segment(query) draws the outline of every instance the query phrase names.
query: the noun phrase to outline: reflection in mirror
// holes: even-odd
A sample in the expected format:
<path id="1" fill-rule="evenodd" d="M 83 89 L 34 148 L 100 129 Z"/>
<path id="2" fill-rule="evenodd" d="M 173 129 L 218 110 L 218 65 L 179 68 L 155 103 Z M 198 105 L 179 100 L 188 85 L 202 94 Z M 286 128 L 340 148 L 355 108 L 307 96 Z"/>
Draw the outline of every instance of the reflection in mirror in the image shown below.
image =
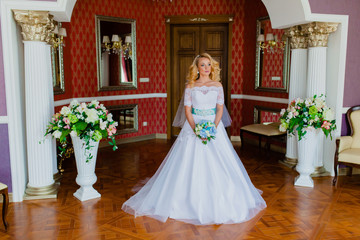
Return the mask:
<path id="1" fill-rule="evenodd" d="M 98 82 L 99 90 L 109 90 L 132 89 L 137 89 L 136 58 L 136 37 L 135 20 L 103 16 L 96 16 L 97 51 L 98 75 Z"/>
<path id="2" fill-rule="evenodd" d="M 260 106 L 255 106 L 254 109 L 254 123 L 270 124 L 273 123 L 280 123 L 279 118 L 280 120 L 280 113 L 281 109 L 275 108 L 266 107 Z"/>
<path id="3" fill-rule="evenodd" d="M 52 74 L 53 82 L 54 94 L 63 94 L 65 91 L 64 80 L 64 76 L 63 55 L 63 45 L 59 45 L 55 48 L 52 44 L 51 47 L 51 54 Z M 57 23 L 55 22 L 59 29 L 61 28 L 61 22 Z"/>
<path id="4" fill-rule="evenodd" d="M 122 105 L 112 106 L 106 107 L 113 116 L 114 121 L 117 121 L 118 123 L 117 131 L 116 135 L 121 134 L 129 133 L 138 131 L 138 109 L 137 104 L 130 104 L 126 105 Z"/>
<path id="5" fill-rule="evenodd" d="M 257 90 L 279 92 L 288 92 L 290 51 L 289 38 L 284 35 L 284 30 L 278 29 L 272 29 L 269 17 L 265 17 L 257 19 L 257 33 L 256 56 L 256 60 L 255 89 Z"/>

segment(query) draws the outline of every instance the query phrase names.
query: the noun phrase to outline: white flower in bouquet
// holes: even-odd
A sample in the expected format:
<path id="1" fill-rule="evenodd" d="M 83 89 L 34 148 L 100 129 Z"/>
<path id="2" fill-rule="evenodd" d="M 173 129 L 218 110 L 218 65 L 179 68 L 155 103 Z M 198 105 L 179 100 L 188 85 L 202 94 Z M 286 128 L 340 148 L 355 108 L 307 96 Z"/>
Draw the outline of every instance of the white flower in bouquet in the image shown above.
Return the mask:
<path id="1" fill-rule="evenodd" d="M 86 103 L 81 103 L 76 109 L 78 112 L 82 114 L 87 108 L 87 107 Z"/>
<path id="2" fill-rule="evenodd" d="M 60 114 L 64 115 L 65 116 L 66 116 L 71 113 L 71 111 L 69 107 L 64 106 L 64 108 L 63 106 L 60 112 Z"/>
<path id="3" fill-rule="evenodd" d="M 100 124 L 99 122 L 100 128 L 101 130 L 105 130 L 108 122 L 106 121 L 102 121 L 104 120 L 100 119 Z"/>
<path id="4" fill-rule="evenodd" d="M 59 130 L 55 130 L 57 131 L 54 131 L 52 135 L 55 137 L 53 138 L 58 138 L 58 140 L 61 136 L 62 134 Z"/>
<path id="5" fill-rule="evenodd" d="M 70 104 L 71 109 L 72 108 L 78 106 L 79 106 L 79 102 L 75 99 L 76 100 L 72 100 Z"/>
<path id="6" fill-rule="evenodd" d="M 110 112 L 107 116 L 107 120 L 108 122 L 112 122 L 113 120 L 112 116 L 113 118 L 113 116 Z"/>
<path id="7" fill-rule="evenodd" d="M 96 100 L 92 100 L 90 104 L 91 104 L 92 106 L 93 104 L 96 109 L 99 105 L 99 102 Z"/>
<path id="8" fill-rule="evenodd" d="M 279 129 L 281 132 L 285 132 L 287 129 L 287 125 L 284 123 L 283 123 L 279 126 Z"/>
<path id="9" fill-rule="evenodd" d="M 312 99 L 308 98 L 305 100 L 305 106 L 308 107 L 311 105 L 312 105 Z"/>
<path id="10" fill-rule="evenodd" d="M 318 111 L 321 111 L 326 105 L 324 100 L 320 98 L 317 98 L 314 100 L 315 106 L 316 107 Z"/>
<path id="11" fill-rule="evenodd" d="M 324 111 L 323 115 L 325 120 L 331 121 L 335 119 L 335 115 L 333 110 L 329 108 L 326 108 Z"/>
<path id="12" fill-rule="evenodd" d="M 87 116 L 87 119 L 86 117 L 85 122 L 90 123 L 94 123 L 99 120 L 99 117 L 96 109 L 86 109 L 85 112 Z"/>

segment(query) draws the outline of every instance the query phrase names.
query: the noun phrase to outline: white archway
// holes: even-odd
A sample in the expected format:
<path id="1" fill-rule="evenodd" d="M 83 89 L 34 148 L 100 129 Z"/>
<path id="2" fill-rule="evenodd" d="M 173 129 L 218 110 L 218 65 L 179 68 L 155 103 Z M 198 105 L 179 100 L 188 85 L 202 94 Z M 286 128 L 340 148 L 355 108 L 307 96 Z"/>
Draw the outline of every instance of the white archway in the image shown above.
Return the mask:
<path id="1" fill-rule="evenodd" d="M 343 109 L 343 103 L 346 59 L 348 28 L 348 15 L 320 14 L 311 13 L 310 5 L 308 0 L 262 0 L 269 14 L 273 28 L 277 28 L 281 29 L 300 24 L 312 22 L 335 22 L 339 23 L 337 31 L 329 35 L 328 43 L 327 56 L 326 62 L 327 62 L 326 74 L 327 78 L 326 87 L 326 99 L 329 106 L 335 109 L 336 116 L 337 130 L 335 134 L 335 138 L 341 135 L 342 119 L 342 115 L 345 111 Z M 333 161 L 335 150 L 335 143 L 327 138 L 324 151 L 324 167 L 334 176 L 333 165 Z"/>

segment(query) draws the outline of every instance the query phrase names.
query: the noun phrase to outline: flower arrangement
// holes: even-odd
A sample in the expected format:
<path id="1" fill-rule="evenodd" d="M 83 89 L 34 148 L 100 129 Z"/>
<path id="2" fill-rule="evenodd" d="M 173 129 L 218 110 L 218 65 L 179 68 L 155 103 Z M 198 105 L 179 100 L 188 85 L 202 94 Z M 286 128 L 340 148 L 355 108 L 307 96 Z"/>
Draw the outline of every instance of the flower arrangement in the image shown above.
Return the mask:
<path id="1" fill-rule="evenodd" d="M 295 126 L 298 133 L 299 140 L 301 140 L 305 135 L 308 129 L 312 128 L 317 129 L 321 128 L 327 138 L 330 134 L 332 140 L 331 132 L 336 129 L 334 111 L 326 105 L 324 95 L 319 95 L 321 96 L 314 95 L 314 97 L 305 99 L 298 98 L 292 101 L 289 105 L 287 109 L 282 109 L 280 113 L 281 117 L 280 118 L 281 125 L 279 126 L 279 130 L 284 132 L 287 131 L 291 134 L 294 134 L 294 130 Z"/>
<path id="2" fill-rule="evenodd" d="M 210 121 L 203 120 L 196 124 L 195 126 L 195 130 L 194 128 L 195 135 L 201 139 L 203 144 L 205 144 L 206 145 L 208 141 L 212 140 L 210 139 L 215 139 L 216 132 L 216 127 L 214 123 Z"/>
<path id="3" fill-rule="evenodd" d="M 77 136 L 85 141 L 85 150 L 90 150 L 91 147 L 90 142 L 91 140 L 96 142 L 109 137 L 112 141 L 108 143 L 113 146 L 114 152 L 117 148 L 114 137 L 118 123 L 112 119 L 112 114 L 108 112 L 103 104 L 99 104 L 98 100 L 94 100 L 88 104 L 79 102 L 73 99 L 69 106 L 64 106 L 59 113 L 54 114 L 46 130 L 45 136 L 50 135 L 56 139 L 59 139 L 60 143 L 59 149 L 60 151 L 60 157 L 66 151 L 67 141 L 67 136 Z M 88 162 L 94 157 L 89 153 L 86 162 Z"/>

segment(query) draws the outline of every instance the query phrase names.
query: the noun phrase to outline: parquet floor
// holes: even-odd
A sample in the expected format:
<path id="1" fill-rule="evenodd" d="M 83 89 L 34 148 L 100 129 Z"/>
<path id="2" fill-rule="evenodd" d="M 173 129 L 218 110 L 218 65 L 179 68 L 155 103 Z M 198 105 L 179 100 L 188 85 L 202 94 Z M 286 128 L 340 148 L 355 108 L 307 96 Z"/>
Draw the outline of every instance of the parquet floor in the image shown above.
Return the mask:
<path id="1" fill-rule="evenodd" d="M 269 206 L 255 218 L 248 222 L 237 224 L 225 225 L 196 226 L 169 219 L 165 224 L 147 217 L 141 217 L 135 218 L 121 210 L 122 203 L 132 195 L 131 188 L 142 179 L 152 176 L 171 146 L 171 141 L 161 140 L 150 140 L 142 142 L 120 145 L 118 151 L 114 152 L 109 148 L 100 149 L 98 157 L 96 173 L 98 177 L 98 181 L 94 186 L 103 196 L 99 199 L 80 202 L 72 195 L 78 187 L 75 182 L 76 170 L 73 159 L 65 162 L 65 171 L 57 199 L 25 201 L 21 203 L 10 203 L 8 218 L 10 225 L 7 234 L 1 224 L 0 229 L 0 239 L 66 239 L 99 239 L 103 240 L 116 239 L 122 240 L 137 239 L 218 239 L 222 240 L 233 239 L 360 239 L 360 176 L 346 177 L 340 177 L 338 187 L 332 187 L 330 177 L 314 178 L 315 188 L 294 187 L 293 182 L 296 172 L 278 163 L 284 155 L 273 153 L 267 156 L 256 148 L 248 145 L 245 150 L 240 150 L 239 146 L 235 146 L 255 186 L 264 191 L 263 196 Z"/>

